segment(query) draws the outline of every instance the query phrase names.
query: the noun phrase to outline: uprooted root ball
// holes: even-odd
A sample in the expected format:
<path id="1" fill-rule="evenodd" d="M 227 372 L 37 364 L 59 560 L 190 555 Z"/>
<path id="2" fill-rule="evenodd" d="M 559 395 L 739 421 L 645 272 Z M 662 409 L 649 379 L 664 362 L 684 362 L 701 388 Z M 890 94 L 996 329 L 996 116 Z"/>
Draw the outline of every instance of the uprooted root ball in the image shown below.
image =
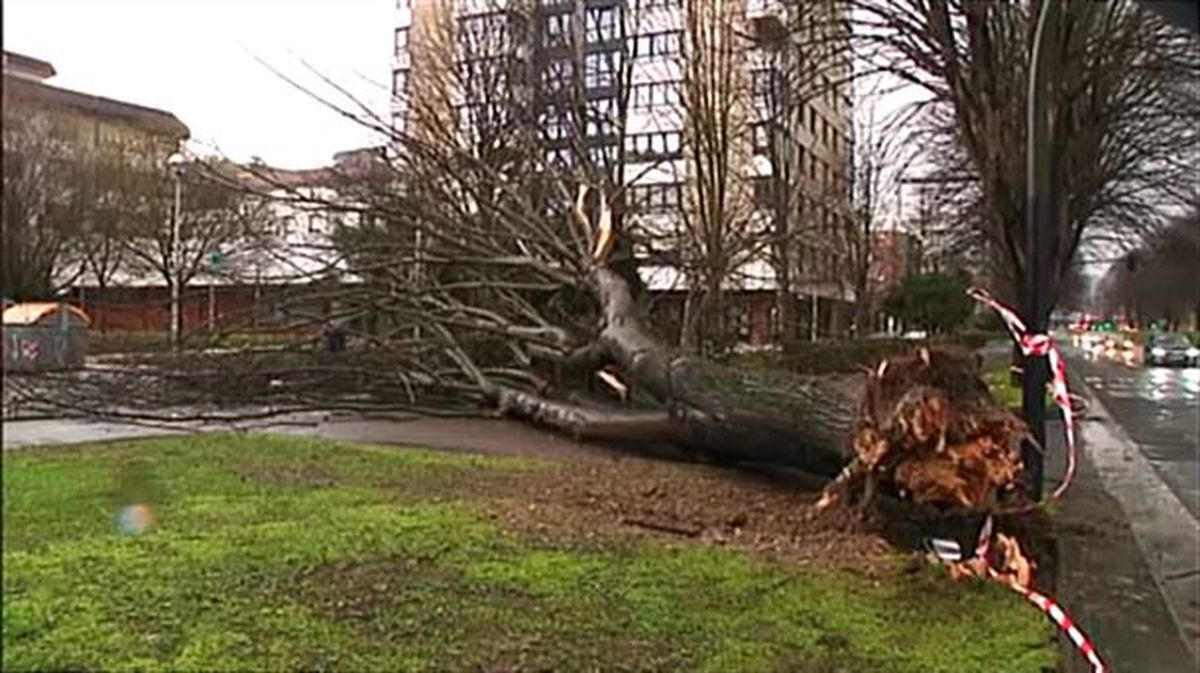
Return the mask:
<path id="1" fill-rule="evenodd" d="M 1020 444 L 1029 435 L 1026 425 L 1010 411 L 996 403 L 980 379 L 978 368 L 972 356 L 945 351 L 923 349 L 918 356 L 881 362 L 869 377 L 852 437 L 855 457 L 827 492 L 821 503 L 826 506 L 860 492 L 864 503 L 869 502 L 877 488 L 892 488 L 899 497 L 949 510 L 980 512 L 992 509 L 1003 493 L 1011 489 L 1021 474 Z"/>

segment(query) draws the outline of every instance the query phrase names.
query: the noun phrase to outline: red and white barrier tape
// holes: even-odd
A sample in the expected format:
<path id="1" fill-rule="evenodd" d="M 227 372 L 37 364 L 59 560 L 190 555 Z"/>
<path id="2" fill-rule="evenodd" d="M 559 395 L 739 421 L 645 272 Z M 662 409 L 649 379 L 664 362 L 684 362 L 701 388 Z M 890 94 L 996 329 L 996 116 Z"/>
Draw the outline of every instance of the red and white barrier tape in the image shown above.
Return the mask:
<path id="1" fill-rule="evenodd" d="M 1024 323 L 1016 313 L 990 295 L 985 289 L 973 288 L 967 294 L 996 310 L 1003 320 L 1024 354 L 1029 357 L 1048 357 L 1051 373 L 1051 388 L 1054 401 L 1062 412 L 1066 444 L 1066 472 L 1055 489 L 1034 507 L 1039 507 L 1060 498 L 1069 485 L 1076 471 L 1076 449 L 1074 427 L 1074 413 L 1066 380 L 1065 363 L 1054 341 L 1047 334 L 1028 334 Z M 989 577 L 1008 586 L 1023 596 L 1044 613 L 1063 631 L 1092 667 L 1094 673 L 1104 673 L 1107 669 L 1098 654 L 1094 645 L 1074 623 L 1064 609 L 1051 598 L 1007 579 L 988 564 L 987 569 Z M 974 556 L 986 563 L 993 535 L 993 518 L 988 514 L 977 537 Z M 945 562 L 957 562 L 962 555 L 956 553 L 943 555 L 939 551 L 938 556 Z M 957 545 L 949 541 L 935 540 L 934 549 L 945 545 L 957 553 Z"/>
<path id="2" fill-rule="evenodd" d="M 1062 414 L 1066 445 L 1066 469 L 1062 478 L 1052 492 L 1035 506 L 1041 506 L 1059 499 L 1069 486 L 1076 472 L 1076 445 L 1074 425 L 1074 413 L 1066 378 L 1065 362 L 1053 340 L 1046 334 L 1028 334 L 1026 325 L 1014 311 L 997 300 L 984 289 L 973 288 L 967 292 L 973 298 L 993 308 L 1002 318 L 1024 355 L 1031 357 L 1047 357 L 1050 365 L 1052 397 Z"/>
<path id="3" fill-rule="evenodd" d="M 1051 598 L 1032 589 L 1023 586 L 995 570 L 988 561 L 987 554 L 990 549 L 992 534 L 993 520 L 990 514 L 986 519 L 979 534 L 974 557 L 983 561 L 989 578 L 1008 587 L 1019 594 L 1049 617 L 1054 624 L 1066 633 L 1071 642 L 1092 667 L 1093 673 L 1105 673 L 1107 668 L 1101 659 L 1094 645 L 1076 625 L 1063 608 Z M 948 565 L 959 563 L 964 561 L 958 544 L 953 540 L 927 539 L 927 545 L 940 561 Z"/>
<path id="4" fill-rule="evenodd" d="M 1005 582 L 1048 616 L 1057 626 L 1065 632 L 1076 648 L 1092 667 L 1093 673 L 1103 673 L 1108 670 L 1099 656 L 1094 645 L 1081 630 L 1077 627 L 1063 608 L 1052 599 L 1031 589 L 1026 588 L 1013 583 Z M 989 568 L 989 574 L 996 579 L 1001 579 L 995 571 Z"/>

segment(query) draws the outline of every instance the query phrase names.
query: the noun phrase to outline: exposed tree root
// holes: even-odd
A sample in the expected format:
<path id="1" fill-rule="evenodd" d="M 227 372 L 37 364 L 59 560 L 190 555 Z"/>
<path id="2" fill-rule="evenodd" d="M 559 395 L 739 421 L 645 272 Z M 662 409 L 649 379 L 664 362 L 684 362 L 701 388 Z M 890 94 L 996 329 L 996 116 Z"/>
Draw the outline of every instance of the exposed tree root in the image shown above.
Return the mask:
<path id="1" fill-rule="evenodd" d="M 952 352 L 922 350 L 919 356 L 882 362 L 869 378 L 851 440 L 854 457 L 822 497 L 821 508 L 840 502 L 849 505 L 857 494 L 859 505 L 867 506 L 879 487 L 892 489 L 900 497 L 946 510 L 984 512 L 993 510 L 1003 495 L 1013 489 L 1021 472 L 1020 444 L 1028 435 L 1026 425 L 1012 413 L 994 402 L 980 378 L 973 358 Z"/>

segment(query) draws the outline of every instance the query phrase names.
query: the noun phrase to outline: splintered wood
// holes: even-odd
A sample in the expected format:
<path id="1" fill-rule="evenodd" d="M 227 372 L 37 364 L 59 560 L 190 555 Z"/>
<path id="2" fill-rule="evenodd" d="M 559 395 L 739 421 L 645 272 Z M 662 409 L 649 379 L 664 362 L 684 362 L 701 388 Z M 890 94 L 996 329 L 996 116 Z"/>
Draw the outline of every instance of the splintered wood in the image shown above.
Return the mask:
<path id="1" fill-rule="evenodd" d="M 949 570 L 951 577 L 957 580 L 969 578 L 992 578 L 1016 587 L 1027 588 L 1031 586 L 1037 565 L 1026 556 L 1016 539 L 1000 532 L 990 546 L 987 555 L 949 564 Z"/>
<path id="2" fill-rule="evenodd" d="M 891 488 L 899 497 L 949 510 L 980 512 L 991 510 L 1004 492 L 1012 488 L 1021 473 L 1020 443 L 1029 433 L 1023 422 L 992 399 L 971 356 L 923 348 L 918 356 L 883 362 L 869 377 L 851 442 L 856 456 L 823 496 L 819 506 L 826 507 L 861 494 L 862 504 L 867 504 L 879 488 Z"/>

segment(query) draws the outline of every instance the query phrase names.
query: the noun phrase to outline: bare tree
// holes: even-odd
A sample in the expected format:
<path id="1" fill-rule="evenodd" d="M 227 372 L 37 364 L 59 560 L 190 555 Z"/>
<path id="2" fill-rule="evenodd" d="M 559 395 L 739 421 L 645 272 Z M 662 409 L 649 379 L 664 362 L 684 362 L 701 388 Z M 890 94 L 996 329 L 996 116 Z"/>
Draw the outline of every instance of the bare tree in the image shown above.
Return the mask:
<path id="1" fill-rule="evenodd" d="M 352 271 L 366 281 L 335 288 L 351 331 L 354 347 L 340 357 L 307 357 L 301 353 L 185 354 L 156 368 L 111 372 L 73 387 L 65 394 L 81 406 L 116 399 L 133 408 L 161 408 L 166 398 L 195 413 L 217 403 L 244 416 L 318 407 L 445 414 L 498 413 L 583 438 L 625 440 L 644 446 L 664 441 L 723 461 L 783 464 L 832 477 L 854 454 L 870 453 L 853 472 L 889 475 L 910 462 L 938 461 L 985 446 L 1008 475 L 1014 436 L 1004 423 L 986 423 L 987 442 L 975 436 L 984 425 L 967 423 L 943 439 L 954 444 L 946 454 L 936 432 L 912 436 L 909 416 L 935 413 L 957 424 L 988 405 L 970 362 L 928 353 L 903 366 L 879 368 L 872 377 L 887 401 L 862 424 L 842 384 L 823 378 L 725 366 L 669 347 L 655 334 L 639 279 L 639 263 L 619 211 L 621 185 L 611 188 L 579 163 L 546 161 L 547 140 L 519 121 L 522 97 L 510 102 L 520 109 L 482 116 L 490 132 L 481 134 L 469 110 L 466 130 L 456 107 L 479 103 L 457 87 L 467 80 L 456 51 L 439 53 L 451 66 L 426 75 L 440 87 L 416 92 L 415 122 L 389 132 L 399 154 L 390 179 L 364 185 L 359 204 L 363 225 L 340 239 Z M 947 493 L 946 484 L 913 471 L 924 485 L 897 483 L 938 505 L 973 508 L 989 507 L 1006 480 L 991 475 L 971 494 Z M 461 43 L 460 32 L 475 27 L 455 20 L 412 39 L 444 50 Z M 519 8 L 509 8 L 481 24 L 502 27 L 501 49 L 522 46 L 507 42 L 524 24 Z M 959 398 L 934 391 L 948 380 L 974 392 L 962 416 L 950 413 Z M 973 475 L 960 475 L 952 464 L 935 472 L 975 483 L 987 456 L 969 461 Z M 576 157 L 593 149 L 586 141 L 575 146 Z"/>
<path id="2" fill-rule="evenodd" d="M 241 170 L 224 159 L 196 160 L 177 169 L 179 174 L 171 177 L 165 164 L 151 164 L 139 172 L 127 195 L 134 200 L 133 217 L 127 221 L 130 230 L 120 239 L 125 249 L 125 265 L 131 274 L 147 273 L 160 278 L 168 288 L 176 286 L 182 291 L 201 274 L 216 271 L 214 261 L 241 248 L 259 248 L 276 234 L 276 223 L 267 201 L 251 194 L 236 180 Z M 179 180 L 179 209 L 175 213 L 172 180 Z M 179 219 L 176 227 L 173 220 L 177 215 Z"/>
<path id="3" fill-rule="evenodd" d="M 4 113 L 3 194 L 3 263 L 0 272 L 0 292 L 15 299 L 46 298 L 71 281 L 63 276 L 66 255 L 85 206 L 83 191 L 84 175 L 76 155 L 78 147 L 65 139 L 69 137 L 46 116 L 21 114 L 5 105 Z"/>
<path id="4" fill-rule="evenodd" d="M 1060 195 L 1053 259 L 1056 273 L 1048 296 L 1057 297 L 1061 278 L 1081 245 L 1114 237 L 1132 237 L 1161 223 L 1166 207 L 1185 199 L 1196 174 L 1198 96 L 1195 84 L 1200 58 L 1193 39 L 1125 1 L 1099 3 L 1055 3 L 1045 6 L 1050 15 L 1046 57 L 1053 65 L 1055 75 L 1048 106 L 1055 142 L 1044 155 L 1051 164 L 1055 194 Z M 900 77 L 924 92 L 925 125 L 914 141 L 929 148 L 942 176 L 972 176 L 972 180 L 955 182 L 961 222 L 973 232 L 985 255 L 1002 261 L 996 283 L 1014 298 L 1027 297 L 1024 250 L 1027 62 L 1038 2 L 957 3 L 949 0 L 913 1 L 850 0 L 858 50 L 874 69 Z"/>
<path id="5" fill-rule="evenodd" d="M 129 241 L 134 232 L 143 229 L 162 212 L 157 206 L 160 163 L 173 149 L 173 143 L 130 135 L 108 140 L 100 145 L 79 149 L 80 173 L 85 181 L 82 186 L 88 206 L 81 215 L 78 232 L 72 239 L 68 257 L 77 265 L 81 279 L 96 286 L 102 295 L 119 272 L 126 269 Z M 103 328 L 103 311 L 97 317 L 98 327 Z"/>
<path id="6" fill-rule="evenodd" d="M 745 5 L 735 0 L 688 1 L 684 33 L 687 37 L 681 87 L 687 173 L 676 244 L 689 285 L 680 344 L 689 349 L 726 345 L 728 328 L 725 324 L 725 288 L 740 281 L 738 272 L 762 253 L 768 241 L 762 222 L 754 218 L 753 180 L 750 176 L 754 111 L 747 68 L 750 62 L 748 43 L 738 31 Z"/>
<path id="7" fill-rule="evenodd" d="M 1200 326 L 1200 251 L 1200 207 L 1192 206 L 1188 213 L 1173 220 L 1170 225 L 1134 250 L 1127 253 L 1111 266 L 1100 282 L 1100 292 L 1109 311 L 1123 313 L 1138 321 L 1161 320 L 1173 328 L 1187 325 Z"/>
<path id="8" fill-rule="evenodd" d="M 848 274 L 855 294 L 855 323 L 860 334 L 867 329 L 873 311 L 879 298 L 874 296 L 870 273 L 876 264 L 875 253 L 878 245 L 881 227 L 893 202 L 889 198 L 894 192 L 903 169 L 903 159 L 897 139 L 899 135 L 894 127 L 895 119 L 882 119 L 878 116 L 876 103 L 865 96 L 855 110 L 855 151 L 853 171 L 853 211 L 845 229 L 845 248 Z"/>

